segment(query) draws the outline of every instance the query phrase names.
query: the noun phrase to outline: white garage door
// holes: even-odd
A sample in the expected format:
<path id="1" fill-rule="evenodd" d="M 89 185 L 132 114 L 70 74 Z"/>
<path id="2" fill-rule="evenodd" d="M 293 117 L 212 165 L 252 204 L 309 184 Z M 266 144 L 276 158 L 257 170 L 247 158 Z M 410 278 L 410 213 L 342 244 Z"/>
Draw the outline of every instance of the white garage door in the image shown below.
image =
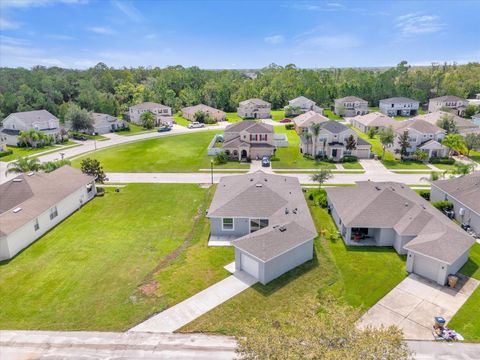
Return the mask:
<path id="1" fill-rule="evenodd" d="M 242 253 L 241 256 L 241 269 L 244 271 L 257 279 L 259 278 L 259 264 L 257 261 L 250 257 Z"/>
<path id="2" fill-rule="evenodd" d="M 437 281 L 438 273 L 440 264 L 434 260 L 429 258 L 418 255 L 415 255 L 414 260 L 413 268 L 413 272 L 435 282 Z"/>

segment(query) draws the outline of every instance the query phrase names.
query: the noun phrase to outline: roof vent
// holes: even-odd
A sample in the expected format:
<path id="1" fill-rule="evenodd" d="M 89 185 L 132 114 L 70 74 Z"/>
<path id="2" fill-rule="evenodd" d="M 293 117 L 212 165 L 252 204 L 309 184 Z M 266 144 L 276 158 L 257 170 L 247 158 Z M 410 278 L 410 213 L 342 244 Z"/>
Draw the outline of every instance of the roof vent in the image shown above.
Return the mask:
<path id="1" fill-rule="evenodd" d="M 375 186 L 375 189 L 379 191 L 380 190 L 382 189 L 378 186 Z"/>
<path id="2" fill-rule="evenodd" d="M 406 207 L 410 206 L 409 205 L 408 202 L 405 202 L 404 205 Z"/>
<path id="3" fill-rule="evenodd" d="M 264 181 L 267 182 L 268 181 L 267 178 L 264 178 Z"/>
<path id="4" fill-rule="evenodd" d="M 18 207 L 14 209 L 13 212 L 13 213 L 17 213 L 21 211 L 23 209 L 20 207 Z"/>
<path id="5" fill-rule="evenodd" d="M 281 226 L 279 229 L 280 232 L 285 232 L 287 230 L 285 226 Z"/>
<path id="6" fill-rule="evenodd" d="M 285 208 L 285 214 L 289 214 L 289 212 L 288 208 Z"/>
<path id="7" fill-rule="evenodd" d="M 261 183 L 257 183 L 256 186 L 257 188 L 261 188 L 262 186 L 262 184 Z"/>
<path id="8" fill-rule="evenodd" d="M 13 182 L 22 182 L 23 179 L 21 178 L 17 178 L 13 179 Z"/>
<path id="9" fill-rule="evenodd" d="M 297 214 L 297 209 L 296 208 L 292 211 L 294 213 L 292 214 Z"/>

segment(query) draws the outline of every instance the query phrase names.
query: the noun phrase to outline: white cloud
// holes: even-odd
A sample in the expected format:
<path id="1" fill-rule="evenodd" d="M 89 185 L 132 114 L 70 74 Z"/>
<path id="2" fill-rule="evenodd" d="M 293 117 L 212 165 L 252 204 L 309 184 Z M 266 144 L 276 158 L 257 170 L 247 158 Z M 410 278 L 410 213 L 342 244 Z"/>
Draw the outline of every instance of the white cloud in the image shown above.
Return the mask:
<path id="1" fill-rule="evenodd" d="M 274 36 L 265 37 L 264 40 L 266 43 L 271 44 L 279 44 L 283 42 L 284 42 L 285 38 L 281 35 L 272 35 Z"/>
<path id="2" fill-rule="evenodd" d="M 131 3 L 122 1 L 112 0 L 112 4 L 115 6 L 125 15 L 131 20 L 135 22 L 142 22 L 146 20 L 142 13 Z"/>
<path id="3" fill-rule="evenodd" d="M 20 25 L 20 24 L 6 19 L 2 17 L 1 19 L 0 17 L 0 29 L 2 30 L 11 29 L 15 29 L 19 27 Z"/>
<path id="4" fill-rule="evenodd" d="M 424 15 L 416 13 L 409 13 L 396 18 L 396 22 L 395 27 L 399 29 L 403 35 L 414 35 L 431 33 L 435 33 L 443 29 L 445 25 L 438 16 L 434 15 Z"/>
<path id="5" fill-rule="evenodd" d="M 110 35 L 115 34 L 115 31 L 108 27 L 90 27 L 86 29 L 97 34 L 106 35 Z"/>

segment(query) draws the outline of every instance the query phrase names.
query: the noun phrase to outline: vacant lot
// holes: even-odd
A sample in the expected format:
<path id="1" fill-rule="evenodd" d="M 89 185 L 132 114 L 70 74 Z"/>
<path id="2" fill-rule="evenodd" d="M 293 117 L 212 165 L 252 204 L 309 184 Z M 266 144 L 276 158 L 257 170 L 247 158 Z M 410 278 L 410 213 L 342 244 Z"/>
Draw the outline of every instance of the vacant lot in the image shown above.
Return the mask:
<path id="1" fill-rule="evenodd" d="M 265 286 L 258 284 L 240 294 L 184 327 L 181 331 L 190 332 L 202 331 L 238 335 L 250 324 L 249 320 L 253 318 L 269 322 L 277 319 L 280 314 L 304 311 L 302 305 L 306 300 L 319 296 L 320 300 L 325 293 L 331 293 L 341 301 L 362 309 L 369 308 L 406 277 L 404 257 L 398 256 L 392 248 L 346 247 L 341 239 L 336 239 L 336 228 L 327 212 L 308 201 L 319 232 L 323 235 L 315 241 L 315 255 L 314 259 L 291 271 Z"/>
<path id="2" fill-rule="evenodd" d="M 214 158 L 207 155 L 207 148 L 214 135 L 220 131 L 203 131 L 189 134 L 177 135 L 173 135 L 160 138 L 144 140 L 118 146 L 112 147 L 86 155 L 73 161 L 73 165 L 78 167 L 82 159 L 87 157 L 98 159 L 102 164 L 105 171 L 114 172 L 195 172 L 203 168 L 210 168 L 210 161 Z M 223 165 L 215 165 L 215 168 L 248 168 L 248 166 L 239 164 L 238 162 L 230 162 Z"/>
<path id="3" fill-rule="evenodd" d="M 229 275 L 222 267 L 233 260 L 232 248 L 207 248 L 208 225 L 203 215 L 211 199 L 212 191 L 193 185 L 155 184 L 146 185 L 130 184 L 117 193 L 110 188 L 104 198 L 96 198 L 10 261 L 0 263 L 0 328 L 7 329 L 105 330 L 123 331 L 140 322 L 152 314 L 176 303 Z"/>

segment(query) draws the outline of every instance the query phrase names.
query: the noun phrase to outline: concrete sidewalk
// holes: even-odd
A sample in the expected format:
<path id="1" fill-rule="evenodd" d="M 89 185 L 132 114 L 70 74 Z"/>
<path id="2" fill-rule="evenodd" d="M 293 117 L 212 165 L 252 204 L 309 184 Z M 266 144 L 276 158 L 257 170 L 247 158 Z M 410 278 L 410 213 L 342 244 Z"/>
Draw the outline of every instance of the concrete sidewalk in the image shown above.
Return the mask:
<path id="1" fill-rule="evenodd" d="M 244 272 L 234 272 L 236 273 L 174 306 L 152 317 L 128 331 L 132 332 L 169 333 L 173 332 L 221 304 L 255 284 L 258 281 Z"/>

